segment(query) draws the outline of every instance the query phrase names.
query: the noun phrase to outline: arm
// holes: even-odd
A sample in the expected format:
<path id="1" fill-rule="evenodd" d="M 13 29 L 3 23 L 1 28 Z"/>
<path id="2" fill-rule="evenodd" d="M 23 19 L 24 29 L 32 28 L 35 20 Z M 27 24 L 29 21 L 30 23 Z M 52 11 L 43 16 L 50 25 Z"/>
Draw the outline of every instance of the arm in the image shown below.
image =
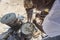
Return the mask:
<path id="1" fill-rule="evenodd" d="M 36 22 L 36 20 L 33 20 L 33 22 L 36 26 L 41 32 L 45 33 L 41 25 L 38 25 Z"/>

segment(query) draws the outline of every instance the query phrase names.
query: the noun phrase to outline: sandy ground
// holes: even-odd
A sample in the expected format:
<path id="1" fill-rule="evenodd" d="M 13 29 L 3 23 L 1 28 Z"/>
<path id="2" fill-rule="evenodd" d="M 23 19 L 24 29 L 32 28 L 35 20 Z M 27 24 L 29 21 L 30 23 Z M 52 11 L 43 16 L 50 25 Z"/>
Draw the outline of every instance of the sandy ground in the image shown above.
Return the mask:
<path id="1" fill-rule="evenodd" d="M 23 0 L 1 0 L 0 5 L 0 17 L 1 17 L 6 14 L 9 13 L 13 12 L 17 14 L 24 15 L 25 15 L 26 12 L 25 11 L 23 3 Z"/>

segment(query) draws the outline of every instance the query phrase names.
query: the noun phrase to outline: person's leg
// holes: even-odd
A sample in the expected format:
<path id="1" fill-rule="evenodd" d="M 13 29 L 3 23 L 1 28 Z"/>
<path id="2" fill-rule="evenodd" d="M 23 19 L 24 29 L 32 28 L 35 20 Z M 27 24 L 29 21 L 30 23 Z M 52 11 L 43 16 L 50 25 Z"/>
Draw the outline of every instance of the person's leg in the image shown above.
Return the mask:
<path id="1" fill-rule="evenodd" d="M 30 9 L 29 17 L 30 23 L 32 21 L 33 11 L 33 9 Z"/>
<path id="2" fill-rule="evenodd" d="M 29 13 L 27 13 L 27 22 L 29 22 Z"/>
<path id="3" fill-rule="evenodd" d="M 32 17 L 33 13 L 33 9 L 29 8 L 30 9 L 26 9 L 27 15 L 27 21 L 30 22 L 31 22 Z"/>
<path id="4" fill-rule="evenodd" d="M 27 18 L 27 22 L 29 22 L 29 12 L 28 14 L 29 10 L 30 9 L 24 9 L 26 10 Z"/>

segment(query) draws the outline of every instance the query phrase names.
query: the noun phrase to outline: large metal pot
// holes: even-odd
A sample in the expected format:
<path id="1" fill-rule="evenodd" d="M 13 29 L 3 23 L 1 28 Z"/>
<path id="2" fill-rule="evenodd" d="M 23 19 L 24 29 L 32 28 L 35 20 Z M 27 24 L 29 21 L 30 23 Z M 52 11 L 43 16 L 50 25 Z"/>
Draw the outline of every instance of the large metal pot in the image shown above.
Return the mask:
<path id="1" fill-rule="evenodd" d="M 32 38 L 32 35 L 34 31 L 34 25 L 31 23 L 24 23 L 22 26 L 21 30 L 22 36 L 29 39 Z"/>
<path id="2" fill-rule="evenodd" d="M 17 31 L 21 26 L 21 21 L 17 16 L 15 13 L 9 13 L 5 15 L 1 18 L 1 23 L 5 24 L 9 26 L 15 31 Z"/>

